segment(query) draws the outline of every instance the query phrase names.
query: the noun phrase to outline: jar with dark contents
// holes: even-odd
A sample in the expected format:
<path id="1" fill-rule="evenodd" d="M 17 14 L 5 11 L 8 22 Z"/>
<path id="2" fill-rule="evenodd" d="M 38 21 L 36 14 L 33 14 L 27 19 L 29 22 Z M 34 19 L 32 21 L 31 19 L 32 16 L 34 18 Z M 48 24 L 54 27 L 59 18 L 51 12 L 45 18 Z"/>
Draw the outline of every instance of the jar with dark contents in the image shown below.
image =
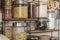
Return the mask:
<path id="1" fill-rule="evenodd" d="M 26 33 L 25 28 L 24 26 L 26 25 L 22 25 L 22 23 L 13 23 L 13 27 L 14 25 L 13 30 L 13 40 L 26 40 L 26 35 L 27 37 Z M 23 24 L 24 24 L 25 23 L 23 23 Z"/>
<path id="2" fill-rule="evenodd" d="M 13 18 L 19 18 L 17 19 L 24 18 L 28 18 L 28 7 L 27 2 L 25 2 L 22 0 L 16 0 L 14 3 L 13 14 L 14 15 Z"/>
<path id="3" fill-rule="evenodd" d="M 5 9 L 5 19 L 12 19 L 12 10 L 10 9 Z"/>
<path id="4" fill-rule="evenodd" d="M 37 10 L 36 12 L 36 7 L 39 6 L 38 2 L 32 1 L 33 2 L 28 2 L 28 18 L 36 18 L 36 14 Z"/>

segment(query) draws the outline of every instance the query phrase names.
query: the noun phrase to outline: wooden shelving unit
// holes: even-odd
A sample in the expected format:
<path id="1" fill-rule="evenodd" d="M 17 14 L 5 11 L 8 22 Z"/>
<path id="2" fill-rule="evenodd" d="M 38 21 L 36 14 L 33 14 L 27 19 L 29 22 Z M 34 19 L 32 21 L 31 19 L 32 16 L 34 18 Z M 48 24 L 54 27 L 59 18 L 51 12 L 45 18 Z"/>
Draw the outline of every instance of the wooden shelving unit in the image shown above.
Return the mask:
<path id="1" fill-rule="evenodd" d="M 51 32 L 58 31 L 58 29 L 55 29 L 51 30 L 34 30 L 26 31 L 29 33 L 40 33 Z"/>
<path id="2" fill-rule="evenodd" d="M 25 18 L 21 18 L 23 19 L 4 19 L 4 21 L 22 21 L 27 20 L 25 21 L 30 21 L 39 20 L 36 18 L 29 18 L 31 19 Z"/>

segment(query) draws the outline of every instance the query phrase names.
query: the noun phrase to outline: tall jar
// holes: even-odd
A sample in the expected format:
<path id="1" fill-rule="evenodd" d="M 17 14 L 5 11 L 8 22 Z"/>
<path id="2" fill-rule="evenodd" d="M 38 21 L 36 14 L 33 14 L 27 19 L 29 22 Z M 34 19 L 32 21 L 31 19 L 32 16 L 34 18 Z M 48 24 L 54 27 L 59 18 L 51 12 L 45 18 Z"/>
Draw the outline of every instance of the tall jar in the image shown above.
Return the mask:
<path id="1" fill-rule="evenodd" d="M 47 3 L 42 1 L 39 1 L 41 2 L 37 2 L 41 5 L 36 8 L 37 12 L 36 13 L 36 17 L 41 18 L 47 18 L 48 14 L 47 13 Z"/>
<path id="2" fill-rule="evenodd" d="M 14 15 L 13 18 L 28 18 L 28 9 L 27 2 L 25 2 L 22 0 L 16 0 L 14 3 L 13 14 Z"/>
<path id="3" fill-rule="evenodd" d="M 28 18 L 35 18 L 36 16 L 36 6 L 34 2 L 28 2 Z"/>
<path id="4" fill-rule="evenodd" d="M 4 11 L 5 19 L 12 19 L 12 0 L 4 0 L 5 2 Z"/>
<path id="5" fill-rule="evenodd" d="M 26 40 L 26 36 L 25 27 L 22 26 L 17 24 L 18 23 L 14 23 L 13 32 L 13 40 Z"/>

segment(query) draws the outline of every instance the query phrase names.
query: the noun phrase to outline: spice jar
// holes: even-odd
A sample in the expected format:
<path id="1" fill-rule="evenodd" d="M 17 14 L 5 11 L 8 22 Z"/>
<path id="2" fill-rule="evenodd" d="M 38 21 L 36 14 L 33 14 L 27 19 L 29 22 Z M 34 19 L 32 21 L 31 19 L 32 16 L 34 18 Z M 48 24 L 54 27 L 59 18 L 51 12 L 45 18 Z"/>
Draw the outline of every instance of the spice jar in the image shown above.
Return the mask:
<path id="1" fill-rule="evenodd" d="M 12 23 L 8 22 L 5 23 L 5 28 L 4 32 L 5 36 L 6 36 L 11 40 L 12 40 L 12 35 L 13 37 L 12 32 L 13 32 L 12 27 Z"/>
<path id="2" fill-rule="evenodd" d="M 28 25 L 27 31 L 28 30 L 35 30 L 36 24 L 34 21 L 33 22 L 29 22 Z"/>
<path id="3" fill-rule="evenodd" d="M 17 18 L 28 18 L 28 7 L 27 3 L 22 0 L 16 0 L 14 3 L 13 14 L 15 15 L 12 17 Z"/>
<path id="4" fill-rule="evenodd" d="M 5 19 L 12 19 L 12 10 L 10 9 L 5 9 Z"/>
<path id="5" fill-rule="evenodd" d="M 26 36 L 25 27 L 17 25 L 15 24 L 17 23 L 14 23 L 13 32 L 13 40 L 26 40 Z"/>
<path id="6" fill-rule="evenodd" d="M 11 40 L 12 40 L 12 33 L 13 31 L 11 26 L 7 26 L 6 28 L 5 26 L 5 36 L 6 36 Z"/>
<path id="7" fill-rule="evenodd" d="M 5 9 L 11 9 L 12 7 L 12 0 L 5 0 Z"/>

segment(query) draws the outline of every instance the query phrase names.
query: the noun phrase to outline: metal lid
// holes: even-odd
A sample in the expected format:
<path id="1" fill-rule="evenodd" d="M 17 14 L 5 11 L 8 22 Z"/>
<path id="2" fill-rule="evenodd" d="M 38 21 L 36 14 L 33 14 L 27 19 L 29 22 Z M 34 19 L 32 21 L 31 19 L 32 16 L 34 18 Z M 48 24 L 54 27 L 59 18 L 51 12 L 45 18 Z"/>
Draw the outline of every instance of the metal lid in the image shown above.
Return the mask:
<path id="1" fill-rule="evenodd" d="M 26 0 L 15 0 L 14 4 L 27 4 Z"/>

